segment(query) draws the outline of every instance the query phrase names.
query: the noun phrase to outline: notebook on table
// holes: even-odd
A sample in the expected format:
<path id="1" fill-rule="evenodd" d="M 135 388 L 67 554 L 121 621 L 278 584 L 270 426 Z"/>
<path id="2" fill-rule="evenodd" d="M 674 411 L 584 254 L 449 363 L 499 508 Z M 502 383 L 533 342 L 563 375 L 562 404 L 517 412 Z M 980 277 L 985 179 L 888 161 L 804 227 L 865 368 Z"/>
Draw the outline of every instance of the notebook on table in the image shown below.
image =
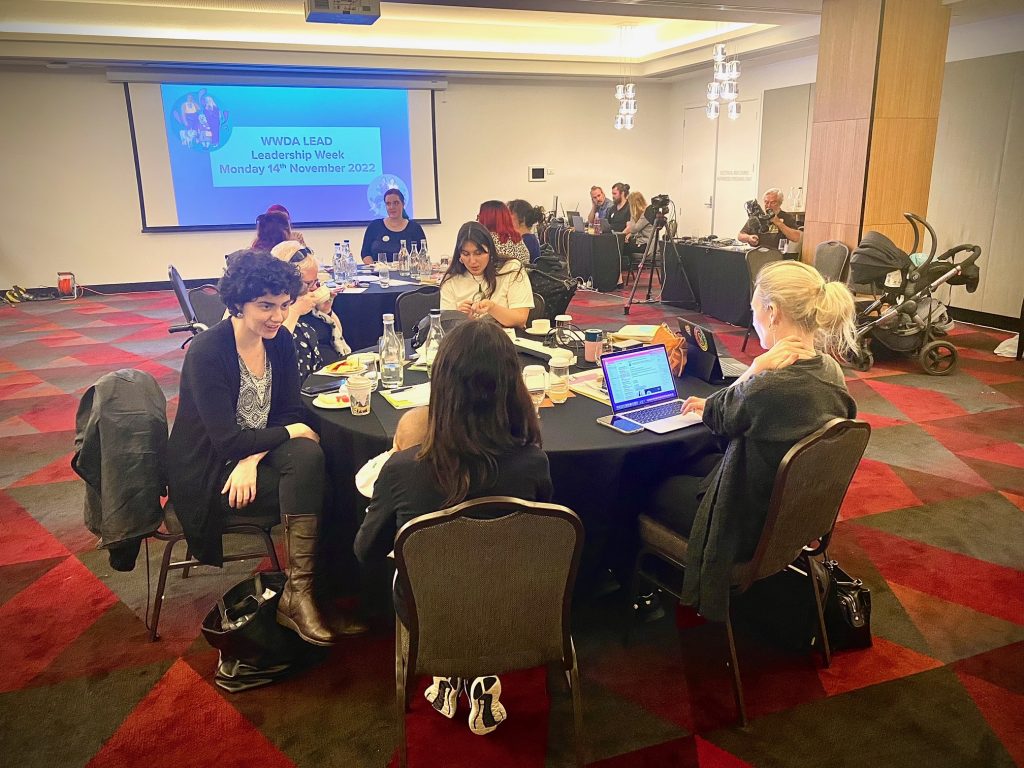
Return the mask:
<path id="1" fill-rule="evenodd" d="M 732 380 L 743 374 L 748 366 L 732 357 L 722 356 L 718 351 L 713 332 L 709 329 L 682 317 L 677 317 L 678 326 L 687 342 L 687 360 L 685 372 L 695 376 L 709 383 L 718 384 Z"/>
<path id="2" fill-rule="evenodd" d="M 608 394 L 614 414 L 639 424 L 647 430 L 661 434 L 701 423 L 702 417 L 697 413 L 682 414 L 684 400 L 677 395 L 665 345 L 654 345 L 602 355 L 601 362 Z"/>

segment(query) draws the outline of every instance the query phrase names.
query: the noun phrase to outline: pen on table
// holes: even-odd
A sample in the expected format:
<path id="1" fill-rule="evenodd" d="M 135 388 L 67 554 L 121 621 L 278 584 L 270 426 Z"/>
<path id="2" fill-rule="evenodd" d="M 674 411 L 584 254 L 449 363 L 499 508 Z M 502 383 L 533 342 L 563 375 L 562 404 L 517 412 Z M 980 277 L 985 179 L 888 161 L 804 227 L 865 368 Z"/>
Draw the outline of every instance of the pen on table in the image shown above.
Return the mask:
<path id="1" fill-rule="evenodd" d="M 413 385 L 408 385 L 410 386 L 406 386 L 395 388 L 390 389 L 389 392 L 393 394 L 396 393 L 405 391 L 411 389 Z"/>

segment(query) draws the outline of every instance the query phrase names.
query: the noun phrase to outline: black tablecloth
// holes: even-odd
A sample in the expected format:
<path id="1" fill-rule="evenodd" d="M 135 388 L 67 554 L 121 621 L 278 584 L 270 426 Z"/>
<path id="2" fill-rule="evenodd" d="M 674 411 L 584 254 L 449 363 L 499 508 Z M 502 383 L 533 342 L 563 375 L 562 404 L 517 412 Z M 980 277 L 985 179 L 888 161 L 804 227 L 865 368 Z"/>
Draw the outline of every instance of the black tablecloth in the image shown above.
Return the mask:
<path id="1" fill-rule="evenodd" d="M 673 262 L 680 264 L 696 297 L 701 313 L 737 326 L 746 327 L 750 319 L 749 303 L 750 299 L 749 280 L 746 264 L 745 252 L 692 244 L 671 242 L 666 245 L 666 287 L 661 300 L 673 303 L 688 301 L 688 297 L 684 282 L 677 272 L 674 285 L 669 283 Z"/>
<path id="2" fill-rule="evenodd" d="M 397 297 L 403 293 L 417 289 L 420 283 L 382 288 L 373 282 L 367 290 L 361 293 L 339 293 L 333 299 L 333 309 L 341 320 L 345 338 L 350 347 L 355 350 L 375 346 L 383 332 L 382 314 L 394 313 Z"/>
<path id="3" fill-rule="evenodd" d="M 556 225 L 544 228 L 540 235 L 541 241 L 551 244 L 557 253 L 566 258 L 571 276 L 592 280 L 594 288 L 599 291 L 611 291 L 616 288 L 620 274 L 620 254 L 624 236 L 611 233 L 592 235 Z"/>
<path id="4" fill-rule="evenodd" d="M 646 432 L 627 436 L 597 424 L 595 418 L 609 414 L 611 407 L 577 394 L 563 404 L 541 409 L 542 432 L 554 487 L 554 501 L 572 508 L 583 520 L 587 537 L 582 575 L 584 581 L 617 556 L 630 557 L 622 543 L 633 538 L 639 503 L 661 478 L 684 471 L 687 462 L 707 453 L 719 443 L 703 424 L 662 435 Z M 368 500 L 356 491 L 354 474 L 369 459 L 390 448 L 397 423 L 403 412 L 395 409 L 376 391 L 372 397 L 372 413 L 358 418 L 346 410 L 323 410 L 310 406 L 312 398 L 303 398 L 320 420 L 321 443 L 328 463 L 328 473 L 335 497 L 330 538 L 339 549 L 338 558 L 350 558 L 352 542 Z M 714 391 L 714 387 L 690 376 L 676 381 L 680 396 L 706 395 Z M 406 371 L 405 384 L 414 384 L 427 380 L 424 373 Z M 520 356 L 522 365 L 539 363 L 537 358 Z"/>

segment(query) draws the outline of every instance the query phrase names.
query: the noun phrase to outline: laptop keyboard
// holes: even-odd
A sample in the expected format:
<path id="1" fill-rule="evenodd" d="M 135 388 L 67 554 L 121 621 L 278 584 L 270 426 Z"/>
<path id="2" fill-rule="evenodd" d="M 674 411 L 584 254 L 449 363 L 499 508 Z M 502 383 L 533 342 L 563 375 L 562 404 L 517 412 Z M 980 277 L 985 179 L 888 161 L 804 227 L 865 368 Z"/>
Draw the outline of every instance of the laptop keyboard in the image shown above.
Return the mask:
<path id="1" fill-rule="evenodd" d="M 738 377 L 746 371 L 747 366 L 734 359 L 720 359 L 721 368 L 724 376 L 731 377 Z"/>
<path id="2" fill-rule="evenodd" d="M 622 414 L 621 415 L 631 420 L 642 424 L 646 424 L 678 415 L 682 412 L 683 402 L 677 400 L 668 403 L 641 409 Z"/>

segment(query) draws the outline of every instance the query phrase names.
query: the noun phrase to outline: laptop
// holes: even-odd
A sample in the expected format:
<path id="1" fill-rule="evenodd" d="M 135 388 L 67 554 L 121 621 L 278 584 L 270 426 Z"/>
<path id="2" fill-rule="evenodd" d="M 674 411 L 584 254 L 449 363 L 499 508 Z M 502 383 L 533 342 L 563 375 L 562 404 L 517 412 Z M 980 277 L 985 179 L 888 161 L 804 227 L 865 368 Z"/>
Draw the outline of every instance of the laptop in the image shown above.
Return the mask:
<path id="1" fill-rule="evenodd" d="M 654 345 L 602 355 L 601 362 L 608 394 L 614 415 L 629 420 L 642 426 L 647 430 L 661 434 L 703 422 L 701 415 L 693 413 L 682 415 L 683 400 L 677 396 L 674 377 L 670 368 L 665 345 Z"/>
<path id="2" fill-rule="evenodd" d="M 569 222 L 576 232 L 581 232 L 585 231 L 585 222 L 578 212 L 570 212 L 569 217 Z"/>
<path id="3" fill-rule="evenodd" d="M 687 342 L 687 361 L 685 371 L 711 384 L 719 384 L 738 377 L 744 373 L 748 366 L 733 358 L 719 355 L 712 331 L 683 317 L 677 317 L 678 326 Z"/>
<path id="4" fill-rule="evenodd" d="M 612 233 L 611 222 L 606 218 L 602 218 L 598 220 L 599 223 L 600 233 Z"/>

